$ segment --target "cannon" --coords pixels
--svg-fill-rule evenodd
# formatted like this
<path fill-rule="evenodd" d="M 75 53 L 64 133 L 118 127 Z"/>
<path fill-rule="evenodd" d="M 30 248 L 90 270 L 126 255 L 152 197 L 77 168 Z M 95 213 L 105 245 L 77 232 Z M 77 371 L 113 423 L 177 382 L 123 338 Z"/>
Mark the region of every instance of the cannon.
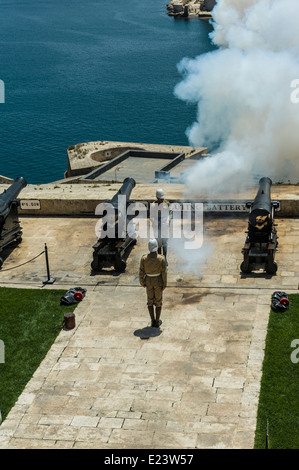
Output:
<path fill-rule="evenodd" d="M 22 239 L 22 229 L 18 217 L 18 207 L 20 202 L 17 198 L 22 189 L 28 184 L 23 177 L 18 177 L 0 196 L 0 253 L 8 246 L 14 243 L 20 243 Z M 4 258 L 0 257 L 0 267 L 2 266 Z"/>
<path fill-rule="evenodd" d="M 256 196 L 253 202 L 247 202 L 245 206 L 249 209 L 248 228 L 247 235 L 242 252 L 244 258 L 240 268 L 243 273 L 249 273 L 254 270 L 263 268 L 269 274 L 275 274 L 277 270 L 277 264 L 274 260 L 278 242 L 275 220 L 275 211 L 279 209 L 279 201 L 271 201 L 271 189 L 272 181 L 269 177 L 264 177 L 259 180 L 259 188 Z"/>
<path fill-rule="evenodd" d="M 126 213 L 127 207 L 131 203 L 130 198 L 131 193 L 136 184 L 135 180 L 132 178 L 125 178 L 121 187 L 111 200 L 105 202 L 114 208 L 113 219 L 110 225 L 114 227 L 114 237 L 104 236 L 100 236 L 97 241 L 93 246 L 93 259 L 91 265 L 92 271 L 101 271 L 105 265 L 113 265 L 115 270 L 121 272 L 125 271 L 127 260 L 131 250 L 136 243 L 136 238 L 127 232 L 128 224 L 134 216 L 128 217 Z M 123 196 L 124 203 L 120 209 L 119 205 L 119 196 Z M 120 230 L 118 226 L 122 224 L 124 230 Z M 103 228 L 107 231 L 107 222 Z"/>

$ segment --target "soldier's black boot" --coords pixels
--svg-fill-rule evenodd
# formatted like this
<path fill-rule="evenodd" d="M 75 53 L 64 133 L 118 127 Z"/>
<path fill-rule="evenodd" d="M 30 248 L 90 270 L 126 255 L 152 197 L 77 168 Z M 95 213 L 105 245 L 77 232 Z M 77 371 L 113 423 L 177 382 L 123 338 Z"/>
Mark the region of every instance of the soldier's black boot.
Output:
<path fill-rule="evenodd" d="M 151 326 L 154 327 L 155 325 L 154 307 L 152 306 L 148 306 L 148 310 L 151 318 Z"/>
<path fill-rule="evenodd" d="M 160 319 L 161 311 L 162 307 L 156 307 L 156 316 L 155 325 L 153 325 L 157 328 L 159 328 L 162 323 L 162 321 Z"/>

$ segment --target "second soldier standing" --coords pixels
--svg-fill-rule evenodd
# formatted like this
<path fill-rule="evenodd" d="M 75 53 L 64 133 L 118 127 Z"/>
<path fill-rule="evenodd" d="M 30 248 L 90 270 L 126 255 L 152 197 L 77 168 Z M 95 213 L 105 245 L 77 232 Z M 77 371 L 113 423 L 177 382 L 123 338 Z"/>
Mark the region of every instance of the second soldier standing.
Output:
<path fill-rule="evenodd" d="M 156 200 L 154 203 L 158 209 L 158 213 L 155 213 L 157 220 L 152 221 L 154 229 L 156 232 L 156 238 L 158 242 L 158 253 L 164 255 L 166 262 L 166 266 L 168 266 L 167 256 L 168 244 L 169 228 L 171 212 L 170 214 L 169 209 L 170 204 L 168 200 L 165 199 L 165 195 L 163 189 L 157 189 L 156 194 Z"/>

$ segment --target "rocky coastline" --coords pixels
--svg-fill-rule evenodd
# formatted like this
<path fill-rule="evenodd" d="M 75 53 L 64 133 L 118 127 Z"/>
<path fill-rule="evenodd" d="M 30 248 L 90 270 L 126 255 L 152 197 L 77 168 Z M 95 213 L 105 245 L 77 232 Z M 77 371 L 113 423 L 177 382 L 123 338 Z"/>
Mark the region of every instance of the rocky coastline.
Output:
<path fill-rule="evenodd" d="M 171 0 L 167 5 L 168 15 L 180 18 L 197 17 L 204 20 L 208 20 L 212 19 L 211 11 L 214 6 L 216 2 L 212 0 L 209 2 L 206 0 Z"/>

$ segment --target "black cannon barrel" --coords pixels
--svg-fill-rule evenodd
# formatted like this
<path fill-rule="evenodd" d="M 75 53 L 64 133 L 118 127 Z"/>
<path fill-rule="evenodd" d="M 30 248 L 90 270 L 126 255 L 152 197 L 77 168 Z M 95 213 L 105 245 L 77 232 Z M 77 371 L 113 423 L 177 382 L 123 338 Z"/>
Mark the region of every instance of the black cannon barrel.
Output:
<path fill-rule="evenodd" d="M 108 207 L 107 206 L 108 219 L 103 226 L 103 238 L 101 235 L 94 247 L 93 260 L 91 264 L 92 269 L 96 271 L 101 271 L 106 262 L 112 263 L 116 271 L 124 271 L 126 267 L 126 261 L 132 248 L 136 243 L 136 238 L 132 238 L 128 232 L 127 225 L 128 227 L 129 216 L 127 216 L 127 209 L 129 202 L 131 193 L 136 184 L 134 178 L 126 177 L 117 193 L 110 200 L 106 200 L 105 203 L 113 206 L 114 214 L 114 220 L 111 221 Z M 114 236 L 107 235 L 108 226 Z M 125 198 L 119 201 L 119 196 L 125 196 Z"/>
<path fill-rule="evenodd" d="M 253 226 L 259 229 L 259 230 L 263 228 L 268 227 L 272 220 L 272 211 L 271 194 L 271 190 L 272 180 L 267 177 L 262 177 L 259 182 L 259 188 L 256 196 L 251 206 L 249 217 L 249 223 Z"/>
<path fill-rule="evenodd" d="M 250 209 L 246 241 L 242 251 L 244 259 L 240 267 L 243 273 L 249 273 L 253 270 L 262 268 L 269 274 L 275 274 L 277 270 L 277 265 L 274 260 L 277 244 L 277 234 L 274 221 L 275 214 L 275 210 L 279 208 L 279 201 L 271 201 L 271 187 L 272 183 L 271 179 L 267 177 L 262 177 L 259 182 L 259 188 L 256 196 L 253 202 L 246 204 Z"/>
<path fill-rule="evenodd" d="M 271 213 L 271 189 L 272 181 L 269 177 L 264 177 L 260 179 L 259 184 L 259 189 L 255 198 L 252 205 L 251 212 L 258 209 L 265 210 L 269 213 Z"/>
<path fill-rule="evenodd" d="M 123 182 L 122 186 L 121 187 L 118 191 L 113 197 L 111 201 L 111 203 L 116 209 L 118 205 L 118 195 L 122 195 L 126 196 L 126 201 L 127 203 L 129 199 L 132 191 L 136 184 L 136 182 L 133 178 L 127 177 Z"/>
<path fill-rule="evenodd" d="M 4 217 L 9 212 L 12 201 L 14 201 L 18 196 L 22 189 L 27 186 L 27 183 L 24 177 L 18 177 L 11 185 L 11 186 L 4 191 L 0 196 L 0 216 Z"/>

